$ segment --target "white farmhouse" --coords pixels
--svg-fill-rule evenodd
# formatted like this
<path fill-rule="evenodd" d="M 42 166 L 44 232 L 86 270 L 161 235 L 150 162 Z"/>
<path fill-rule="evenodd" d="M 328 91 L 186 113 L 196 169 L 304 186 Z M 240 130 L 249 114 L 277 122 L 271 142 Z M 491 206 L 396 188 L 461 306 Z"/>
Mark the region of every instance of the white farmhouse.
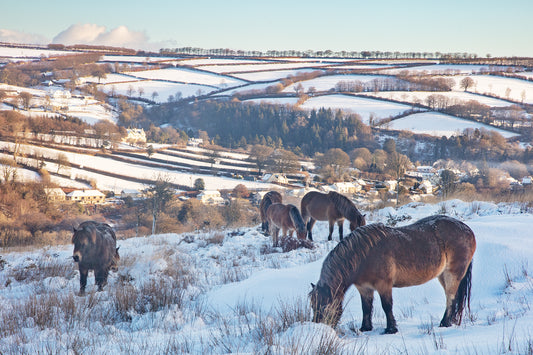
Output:
<path fill-rule="evenodd" d="M 432 194 L 433 192 L 433 186 L 431 182 L 427 180 L 423 180 L 419 185 L 418 189 L 424 193 L 427 194 Z"/>
<path fill-rule="evenodd" d="M 329 184 L 328 190 L 337 192 L 341 194 L 346 194 L 344 193 L 352 194 L 361 191 L 362 187 L 358 183 L 346 182 L 337 182 L 330 185 Z"/>
<path fill-rule="evenodd" d="M 144 129 L 140 128 L 141 129 L 135 128 L 129 128 L 125 131 L 127 131 L 127 135 L 123 140 L 123 141 L 131 144 L 146 143 L 146 135 Z"/>
<path fill-rule="evenodd" d="M 197 197 L 197 199 L 201 201 L 203 204 L 210 205 L 222 205 L 226 202 L 225 201 L 222 197 L 219 191 L 215 190 L 203 190 Z"/>
<path fill-rule="evenodd" d="M 261 180 L 262 182 L 269 183 L 273 183 L 288 184 L 288 179 L 282 174 L 273 174 L 267 173 L 269 174 L 265 174 Z"/>
<path fill-rule="evenodd" d="M 57 90 L 53 92 L 53 99 L 57 100 L 61 100 L 70 99 L 71 97 L 71 93 L 67 90 Z"/>
<path fill-rule="evenodd" d="M 100 204 L 105 202 L 105 195 L 101 192 L 97 190 L 76 190 L 66 195 L 67 201 L 71 201 L 78 202 L 84 204 Z"/>

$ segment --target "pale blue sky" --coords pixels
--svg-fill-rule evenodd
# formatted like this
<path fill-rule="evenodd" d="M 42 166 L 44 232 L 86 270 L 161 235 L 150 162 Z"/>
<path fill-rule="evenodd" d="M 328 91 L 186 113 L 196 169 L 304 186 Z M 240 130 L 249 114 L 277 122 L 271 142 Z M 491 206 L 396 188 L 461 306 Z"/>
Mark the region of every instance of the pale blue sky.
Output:
<path fill-rule="evenodd" d="M 244 0 L 136 1 L 93 0 L 86 2 L 67 0 L 26 0 L 3 2 L 0 6 L 0 42 L 22 32 L 24 39 L 40 35 L 40 41 L 50 42 L 59 34 L 73 25 L 96 25 L 105 38 L 113 44 L 127 37 L 131 46 L 156 48 L 189 46 L 208 48 L 225 48 L 251 50 L 281 49 L 414 51 L 467 52 L 480 55 L 533 56 L 533 0 L 460 0 L 435 1 L 431 0 L 390 0 L 370 1 L 349 0 L 307 1 L 273 0 L 264 1 Z M 71 28 L 60 39 L 77 41 L 81 33 Z M 128 30 L 114 31 L 124 25 Z"/>

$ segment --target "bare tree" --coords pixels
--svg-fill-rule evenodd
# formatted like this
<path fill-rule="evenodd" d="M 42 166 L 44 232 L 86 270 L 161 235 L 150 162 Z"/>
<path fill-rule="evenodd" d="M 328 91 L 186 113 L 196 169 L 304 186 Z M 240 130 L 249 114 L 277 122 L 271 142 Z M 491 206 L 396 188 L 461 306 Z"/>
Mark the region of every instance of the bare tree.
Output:
<path fill-rule="evenodd" d="M 288 173 L 298 171 L 300 166 L 298 160 L 298 158 L 293 152 L 282 149 L 276 149 L 269 157 L 268 164 L 269 168 L 274 172 L 284 173 Z"/>
<path fill-rule="evenodd" d="M 397 180 L 396 189 L 397 201 L 396 199 L 398 205 L 399 201 L 399 197 L 400 181 L 409 166 L 412 164 L 408 157 L 404 155 L 397 152 L 392 152 L 394 153 L 388 155 L 386 163 L 387 170 L 393 177 L 393 178 Z"/>
<path fill-rule="evenodd" d="M 273 148 L 263 145 L 257 145 L 252 146 L 249 157 L 255 164 L 258 170 L 258 173 L 261 174 L 263 169 L 267 166 L 269 158 L 273 151 Z"/>
<path fill-rule="evenodd" d="M 70 163 L 66 154 L 62 153 L 59 153 L 56 159 L 57 169 L 56 173 L 60 174 L 59 173 L 60 169 L 70 166 Z"/>
<path fill-rule="evenodd" d="M 31 104 L 32 96 L 30 93 L 26 92 L 22 92 L 19 94 L 19 98 L 23 108 L 27 110 L 31 107 Z"/>
<path fill-rule="evenodd" d="M 15 182 L 17 175 L 17 165 L 15 161 L 7 158 L 0 158 L 1 177 L 5 183 L 14 182 Z"/>
<path fill-rule="evenodd" d="M 320 167 L 320 171 L 322 175 L 327 175 L 329 176 L 322 176 L 328 180 L 341 180 L 342 176 L 347 172 L 351 162 L 349 155 L 342 150 L 338 148 L 332 148 L 323 154 L 319 154 L 315 157 L 315 161 L 316 165 Z"/>
<path fill-rule="evenodd" d="M 460 82 L 460 87 L 464 89 L 465 93 L 466 92 L 468 88 L 474 85 L 474 83 L 473 79 L 469 77 L 464 77 Z"/>
<path fill-rule="evenodd" d="M 156 229 L 158 218 L 161 212 L 165 207 L 171 199 L 173 195 L 173 191 L 170 177 L 167 175 L 158 175 L 154 183 L 148 187 L 145 191 L 149 201 L 152 214 L 152 234 L 156 234 Z"/>

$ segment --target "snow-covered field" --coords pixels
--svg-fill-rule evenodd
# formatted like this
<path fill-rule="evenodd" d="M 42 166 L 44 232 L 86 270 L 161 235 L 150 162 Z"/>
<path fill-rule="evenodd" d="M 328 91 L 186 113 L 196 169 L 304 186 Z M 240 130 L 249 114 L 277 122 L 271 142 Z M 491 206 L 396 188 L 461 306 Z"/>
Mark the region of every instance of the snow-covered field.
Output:
<path fill-rule="evenodd" d="M 368 124 L 371 116 L 380 119 L 391 117 L 412 109 L 411 106 L 402 104 L 348 95 L 336 94 L 328 95 L 312 97 L 305 101 L 300 107 L 309 110 L 313 109 L 317 110 L 321 108 L 336 110 L 340 109 L 346 112 L 350 112 L 359 114 L 365 124 Z"/>
<path fill-rule="evenodd" d="M 233 95 L 237 93 L 244 94 L 249 93 L 255 91 L 263 91 L 263 93 L 265 89 L 269 87 L 277 84 L 277 82 L 267 82 L 265 83 L 258 83 L 245 85 L 237 88 L 224 90 L 216 93 L 212 95 L 213 97 L 222 96 L 229 96 Z"/>
<path fill-rule="evenodd" d="M 247 64 L 237 65 L 234 64 L 230 65 L 221 65 L 213 66 L 209 65 L 203 66 L 197 66 L 196 68 L 217 73 L 234 73 L 267 71 L 276 70 L 297 69 L 312 68 L 316 67 L 325 66 L 329 63 L 324 63 L 311 61 L 309 62 L 276 63 Z"/>
<path fill-rule="evenodd" d="M 195 160 L 164 155 L 155 153 L 154 158 L 166 159 L 166 163 L 158 163 L 162 165 L 168 165 L 168 168 L 147 166 L 142 164 L 147 160 L 129 158 L 131 162 L 118 161 L 107 157 L 62 151 L 57 149 L 25 145 L 21 145 L 18 149 L 25 154 L 42 156 L 46 158 L 55 159 L 61 154 L 65 155 L 70 164 L 80 165 L 81 168 L 71 167 L 60 167 L 60 172 L 69 176 L 74 179 L 82 179 L 90 181 L 95 181 L 98 189 L 119 193 L 124 189 L 144 190 L 147 186 L 142 183 L 128 180 L 128 178 L 143 179 L 150 181 L 155 181 L 162 176 L 168 177 L 169 181 L 176 184 L 192 187 L 195 180 L 201 177 L 204 181 L 206 190 L 232 189 L 239 184 L 245 185 L 248 189 L 255 190 L 271 189 L 277 186 L 267 183 L 197 173 L 193 170 L 204 167 L 209 168 L 212 164 Z M 243 159 L 241 154 L 235 154 L 234 156 L 221 154 L 220 160 L 218 157 L 212 167 L 221 169 L 227 168 L 240 170 L 244 173 L 251 170 L 253 166 L 240 168 L 231 165 L 232 161 Z M 195 166 L 188 172 L 184 172 L 173 170 L 182 163 Z M 99 173 L 88 171 L 83 168 L 91 168 L 125 177 L 107 176 L 103 173 Z M 57 172 L 57 163 L 47 162 L 46 167 L 49 171 Z M 0 147 L 13 150 L 14 143 L 0 141 Z M 29 164 L 37 165 L 36 159 L 25 158 Z"/>
<path fill-rule="evenodd" d="M 215 88 L 210 86 L 193 84 L 184 84 L 164 81 L 144 80 L 137 80 L 139 81 L 130 82 L 112 83 L 98 86 L 107 93 L 114 90 L 116 94 L 129 96 L 130 90 L 133 97 L 142 97 L 150 99 L 160 103 L 167 101 L 170 95 L 174 96 L 177 94 L 184 98 L 205 94 L 218 90 Z M 139 88 L 143 92 L 142 96 L 139 92 Z"/>
<path fill-rule="evenodd" d="M 262 103 L 266 103 L 278 105 L 293 105 L 297 104 L 298 100 L 298 97 L 274 97 L 270 98 L 263 98 L 244 100 L 243 102 L 249 103 L 251 102 L 259 104 Z"/>
<path fill-rule="evenodd" d="M 432 95 L 439 96 L 443 96 L 449 100 L 449 104 L 454 104 L 467 102 L 473 100 L 485 105 L 492 107 L 506 107 L 513 104 L 507 101 L 473 93 L 461 91 L 440 92 L 422 91 L 413 91 L 409 92 L 401 91 L 386 91 L 377 93 L 371 92 L 364 93 L 367 95 L 398 101 L 413 103 L 418 103 L 427 104 L 427 98 Z"/>
<path fill-rule="evenodd" d="M 487 94 L 496 95 L 503 98 L 508 98 L 512 100 L 529 104 L 533 104 L 533 82 L 519 79 L 494 76 L 484 75 L 476 75 L 471 77 L 474 81 L 474 86 L 468 90 L 470 91 L 482 94 L 489 93 Z M 459 86 L 461 80 L 466 76 L 455 76 L 456 85 L 455 90 L 462 90 Z"/>
<path fill-rule="evenodd" d="M 231 76 L 244 80 L 251 81 L 259 81 L 257 82 L 266 81 L 272 81 L 277 80 L 302 73 L 306 73 L 313 72 L 319 70 L 314 68 L 298 68 L 300 69 L 283 70 L 261 71 L 252 72 L 234 73 L 233 72 Z"/>
<path fill-rule="evenodd" d="M 362 333 L 358 331 L 362 316 L 359 294 L 352 286 L 344 301 L 344 313 L 336 330 L 323 324 L 312 323 L 308 297 L 311 282 L 317 282 L 324 257 L 338 242 L 326 242 L 327 226 L 323 221 L 315 225 L 315 249 L 299 249 L 286 253 L 270 248 L 271 240 L 257 231 L 259 227 L 201 233 L 153 235 L 118 241 L 121 257 L 118 273 L 111 273 L 109 283 L 102 292 L 95 292 L 94 279 L 90 273 L 86 297 L 78 297 L 79 275 L 71 259 L 72 245 L 29 248 L 23 251 L 3 251 L 0 262 L 0 353 L 5 354 L 38 353 L 144 354 L 166 353 L 215 354 L 235 353 L 310 354 L 338 353 L 355 354 L 531 354 L 533 314 L 533 272 L 530 261 L 533 249 L 531 208 L 518 204 L 469 203 L 453 200 L 433 205 L 414 203 L 396 209 L 388 208 L 367 213 L 368 223 L 396 221 L 402 226 L 426 216 L 444 212 L 463 221 L 473 229 L 477 240 L 477 250 L 474 256 L 471 307 L 460 326 L 439 329 L 438 323 L 443 313 L 445 300 L 441 285 L 435 280 L 421 286 L 393 290 L 394 306 L 399 332 L 393 335 L 384 335 L 385 317 L 377 298 L 374 302 L 374 331 Z"/>
<path fill-rule="evenodd" d="M 318 91 L 328 91 L 331 89 L 335 89 L 337 83 L 342 82 L 354 82 L 358 81 L 364 83 L 366 83 L 376 79 L 382 79 L 387 77 L 375 75 L 328 75 L 292 84 L 287 87 L 282 91 L 287 92 L 294 92 L 295 86 L 301 84 L 306 93 L 310 87 L 314 87 Z"/>
<path fill-rule="evenodd" d="M 515 137 L 517 134 L 480 123 L 441 113 L 437 112 L 422 112 L 409 115 L 392 121 L 386 124 L 386 128 L 394 130 L 401 130 L 408 131 L 419 134 L 427 134 L 440 137 L 444 136 L 448 137 L 461 134 L 466 129 L 484 129 L 497 132 L 506 138 Z"/>
<path fill-rule="evenodd" d="M 429 65 L 416 66 L 404 68 L 397 68 L 383 71 L 386 73 L 391 74 L 397 74 L 402 71 L 406 70 L 413 73 L 424 72 L 428 74 L 436 75 L 447 74 L 445 75 L 456 74 L 476 74 L 484 71 L 488 71 L 489 66 L 485 65 L 463 64 L 435 64 Z M 500 66 L 500 70 L 504 70 L 508 67 L 504 66 Z"/>
<path fill-rule="evenodd" d="M 167 68 L 169 69 L 148 70 L 144 71 L 130 72 L 126 74 L 143 79 L 157 80 L 179 82 L 183 83 L 204 85 L 217 87 L 220 88 L 224 88 L 237 86 L 245 84 L 246 82 L 227 76 L 208 73 L 191 69 L 175 68 Z"/>

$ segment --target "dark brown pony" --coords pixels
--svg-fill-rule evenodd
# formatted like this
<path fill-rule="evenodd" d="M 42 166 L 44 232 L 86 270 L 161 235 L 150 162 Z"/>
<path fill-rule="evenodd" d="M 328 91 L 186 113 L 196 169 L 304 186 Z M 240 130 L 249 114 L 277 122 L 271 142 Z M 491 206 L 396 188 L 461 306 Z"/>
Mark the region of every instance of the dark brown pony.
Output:
<path fill-rule="evenodd" d="M 312 191 L 303 196 L 301 203 L 301 211 L 303 219 L 307 224 L 308 238 L 312 241 L 312 228 L 317 220 L 329 222 L 329 231 L 328 240 L 332 240 L 332 235 L 335 222 L 337 222 L 339 233 L 339 240 L 343 239 L 343 224 L 346 217 L 350 222 L 350 230 L 352 231 L 361 226 L 366 225 L 365 216 L 361 214 L 352 202 L 346 197 L 336 192 L 323 193 Z"/>
<path fill-rule="evenodd" d="M 98 291 L 102 291 L 107 282 L 109 270 L 117 271 L 118 266 L 118 262 L 120 258 L 116 244 L 116 236 L 112 228 L 107 224 L 94 221 L 87 221 L 80 224 L 78 228 L 74 228 L 74 234 L 72 238 L 72 243 L 74 244 L 73 259 L 78 264 L 80 275 L 80 295 L 84 295 L 89 270 L 94 270 L 95 279 L 95 283 L 98 287 Z"/>
<path fill-rule="evenodd" d="M 266 216 L 266 212 L 269 206 L 274 203 L 282 203 L 282 196 L 279 192 L 275 191 L 268 191 L 263 197 L 259 205 L 261 221 L 262 223 L 261 227 L 263 232 L 269 233 L 268 222 Z"/>
<path fill-rule="evenodd" d="M 445 291 L 446 299 L 446 308 L 439 326 L 448 327 L 454 323 L 460 325 L 465 304 L 469 309 L 472 271 L 472 260 L 476 247 L 475 237 L 471 229 L 462 222 L 447 216 L 438 215 L 425 218 L 413 224 L 398 228 L 390 228 L 378 223 L 358 228 L 336 246 L 328 255 L 323 264 L 319 281 L 316 286 L 312 284 L 310 296 L 315 322 L 324 322 L 335 327 L 340 319 L 342 312 L 342 302 L 346 291 L 353 284 L 358 290 L 361 297 L 363 316 L 361 331 L 372 330 L 372 313 L 374 290 L 378 291 L 387 320 L 386 333 L 397 333 L 396 323 L 392 310 L 392 288 L 419 285 L 437 277 Z"/>
<path fill-rule="evenodd" d="M 273 238 L 273 244 L 276 248 L 279 244 L 279 231 L 282 230 L 283 236 L 287 235 L 288 232 L 291 237 L 296 229 L 298 239 L 302 239 L 305 240 L 306 234 L 306 227 L 301 215 L 297 207 L 291 204 L 286 205 L 279 203 L 272 203 L 266 211 L 267 220 L 269 224 L 270 233 Z"/>

